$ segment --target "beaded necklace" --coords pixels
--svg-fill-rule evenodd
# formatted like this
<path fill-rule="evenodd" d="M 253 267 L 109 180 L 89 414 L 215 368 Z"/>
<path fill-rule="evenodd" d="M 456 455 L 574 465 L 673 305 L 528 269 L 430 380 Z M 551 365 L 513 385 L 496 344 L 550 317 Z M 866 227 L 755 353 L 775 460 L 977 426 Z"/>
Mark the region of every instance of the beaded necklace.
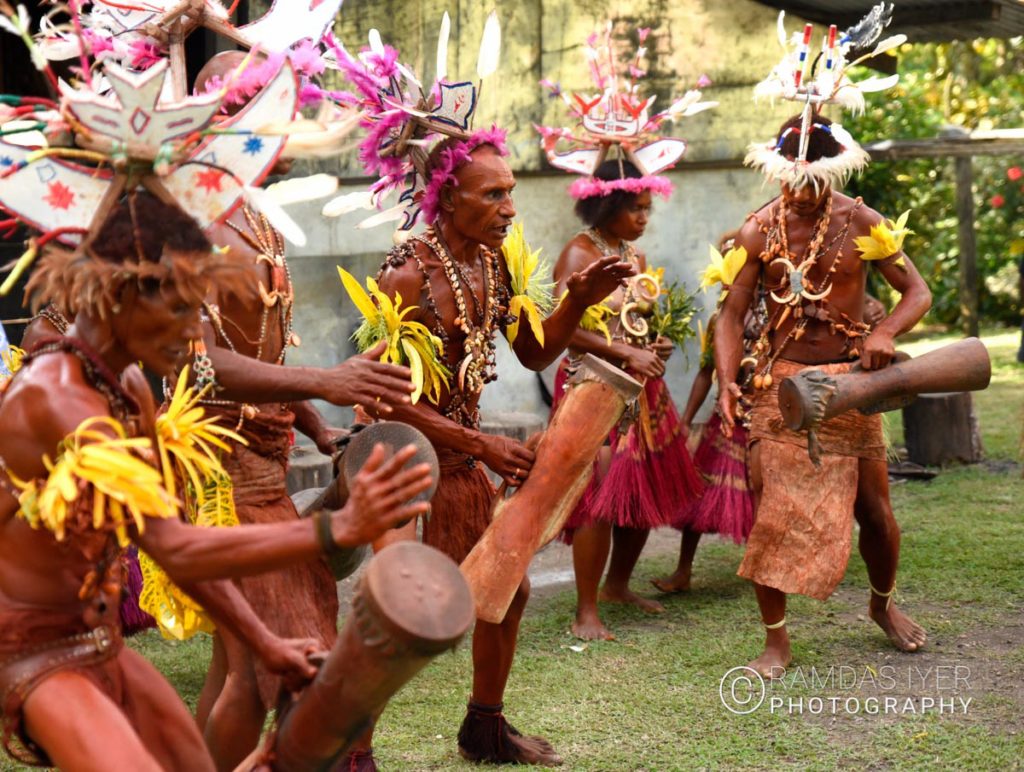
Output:
<path fill-rule="evenodd" d="M 504 318 L 505 311 L 501 306 L 498 279 L 497 251 L 480 247 L 479 257 L 484 273 L 483 299 L 477 296 L 465 271 L 454 258 L 437 229 L 431 225 L 418 240 L 430 249 L 440 262 L 454 299 L 457 312 L 454 325 L 463 332 L 462 356 L 454 373 L 455 384 L 449 383 L 450 401 L 443 413 L 446 417 L 464 426 L 477 428 L 480 421 L 478 398 L 486 384 L 495 380 L 496 360 L 495 332 Z M 447 348 L 450 341 L 434 299 L 429 274 L 418 257 L 412 252 L 424 277 L 424 284 L 428 297 L 427 305 L 434 318 L 434 331 Z M 472 299 L 476 318 L 472 320 L 467 304 L 465 287 Z"/>
<path fill-rule="evenodd" d="M 246 229 L 229 220 L 225 223 L 240 236 L 257 254 L 256 263 L 267 262 L 271 271 L 271 286 L 268 291 L 261 280 L 256 283 L 263 305 L 257 347 L 257 359 L 262 360 L 267 337 L 267 328 L 271 309 L 279 306 L 282 338 L 282 349 L 275 363 L 281 365 L 285 362 L 287 346 L 299 346 L 300 340 L 293 330 L 293 316 L 294 294 L 290 272 L 285 256 L 285 246 L 283 238 L 262 213 L 256 213 L 247 205 L 243 205 L 242 211 L 246 221 Z M 219 336 L 225 341 L 231 350 L 235 352 L 235 347 L 223 328 L 222 320 L 219 314 L 211 312 L 210 316 Z"/>
<path fill-rule="evenodd" d="M 830 333 L 843 332 L 847 337 L 846 349 L 850 348 L 852 339 L 864 336 L 867 326 L 841 314 L 843 320 L 835 320 L 831 317 L 828 299 L 854 216 L 864 202 L 858 197 L 845 223 L 826 246 L 824 242 L 831 223 L 833 197 L 831 193 L 815 224 L 803 258 L 798 263 L 795 253 L 790 251 L 788 233 L 788 207 L 784 199 L 779 200 L 771 225 L 761 227 L 766 236 L 765 249 L 761 256 L 762 261 L 780 265 L 786 269 L 785 277 L 777 287 L 765 289 L 777 305 L 754 348 L 753 354 L 760 364 L 754 369 L 753 384 L 755 389 L 769 389 L 774 381 L 770 370 L 790 342 L 798 340 L 805 334 L 808 323 L 813 319 L 830 324 Z M 770 353 L 770 335 L 779 329 L 791 314 L 796 321 L 774 352 Z M 833 258 L 820 281 L 816 286 L 809 280 L 809 272 L 830 252 Z M 848 353 L 856 355 L 855 348 Z"/>
<path fill-rule="evenodd" d="M 60 335 L 64 335 L 70 325 L 70 323 L 66 316 L 58 310 L 56 306 L 51 303 L 45 306 L 31 318 L 33 322 L 39 319 L 45 319 L 55 328 Z"/>

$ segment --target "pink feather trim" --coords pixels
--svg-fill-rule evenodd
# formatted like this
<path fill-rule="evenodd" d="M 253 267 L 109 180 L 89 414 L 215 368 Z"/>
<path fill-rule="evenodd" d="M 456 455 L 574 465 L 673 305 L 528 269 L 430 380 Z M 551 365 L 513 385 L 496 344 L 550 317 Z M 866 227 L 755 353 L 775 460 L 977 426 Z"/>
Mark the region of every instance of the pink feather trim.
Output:
<path fill-rule="evenodd" d="M 474 132 L 467 140 L 457 141 L 441 152 L 436 166 L 426 184 L 420 206 L 425 222 L 433 223 L 439 214 L 441 192 L 446 184 L 458 185 L 455 173 L 459 167 L 471 160 L 470 155 L 477 148 L 484 145 L 493 145 L 501 156 L 508 155 L 505 130 L 493 126 L 489 129 Z"/>
<path fill-rule="evenodd" d="M 671 196 L 675 186 L 664 176 L 647 175 L 640 178 L 629 178 L 606 181 L 590 177 L 578 179 L 572 183 L 569 189 L 570 195 L 576 199 L 583 199 L 600 196 L 606 196 L 616 191 L 623 191 L 635 194 L 647 191 L 667 199 Z"/>

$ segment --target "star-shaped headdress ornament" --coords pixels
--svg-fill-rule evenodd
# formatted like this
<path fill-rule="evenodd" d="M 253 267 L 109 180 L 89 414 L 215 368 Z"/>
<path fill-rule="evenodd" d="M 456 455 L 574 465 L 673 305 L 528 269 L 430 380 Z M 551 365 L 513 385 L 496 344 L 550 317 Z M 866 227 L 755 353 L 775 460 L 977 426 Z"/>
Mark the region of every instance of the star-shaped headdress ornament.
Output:
<path fill-rule="evenodd" d="M 535 127 L 541 135 L 541 145 L 552 166 L 585 177 L 573 183 L 569 191 L 576 199 L 607 195 L 618 189 L 635 193 L 645 190 L 668 196 L 672 188 L 668 179 L 657 175 L 674 165 L 684 154 L 687 146 L 683 139 L 659 136 L 659 132 L 666 124 L 716 106 L 717 102 L 701 101 L 701 91 L 693 88 L 663 111 L 652 113 L 656 97 L 643 94 L 640 86 L 647 73 L 643 68 L 649 29 L 638 29 L 639 46 L 633 59 L 624 68 L 615 58 L 612 43 L 612 28 L 610 22 L 601 35 L 590 35 L 583 50 L 595 89 L 593 94 L 565 93 L 558 84 L 545 80 L 540 82 L 564 103 L 576 121 L 573 127 Z M 617 156 L 634 164 L 643 176 L 608 181 L 594 178 L 593 173 L 608 158 Z"/>
<path fill-rule="evenodd" d="M 63 244 L 79 252 L 88 252 L 92 238 L 120 198 L 141 189 L 184 210 L 204 228 L 227 216 L 244 198 L 259 192 L 256 188 L 282 152 L 287 135 L 271 128 L 296 112 L 297 84 L 295 73 L 286 61 L 265 86 L 240 112 L 214 125 L 214 118 L 228 88 L 195 96 L 172 97 L 177 89 L 169 87 L 175 63 L 164 58 L 141 72 L 130 71 L 109 60 L 99 64 L 89 56 L 86 38 L 80 38 L 83 61 L 76 86 L 56 79 L 28 31 L 28 14 L 14 14 L 3 18 L 2 30 L 14 31 L 31 47 L 34 65 L 46 73 L 60 99 L 5 96 L 0 117 L 0 207 L 12 217 L 3 223 L 9 231 L 18 223 L 38 232 L 0 287 L 0 295 L 9 291 L 50 241 Z"/>
<path fill-rule="evenodd" d="M 746 164 L 762 171 L 769 179 L 784 182 L 793 187 L 828 184 L 840 185 L 854 172 L 866 166 L 870 157 L 840 124 L 825 125 L 814 122 L 814 116 L 825 104 L 836 104 L 857 113 L 863 111 L 865 104 L 864 94 L 886 90 L 898 83 L 898 74 L 885 77 L 871 77 L 855 82 L 848 75 L 849 69 L 860 62 L 894 49 L 906 41 L 906 36 L 901 34 L 879 40 L 892 18 L 893 3 L 880 2 L 861 21 L 841 33 L 835 24 L 830 26 L 822 42 L 820 53 L 812 59 L 813 24 L 806 24 L 803 30 L 788 37 L 785 28 L 785 12 L 780 12 L 777 25 L 779 42 L 785 52 L 783 59 L 774 67 L 769 76 L 755 87 L 755 99 L 783 99 L 803 104 L 801 124 L 777 139 L 751 145 L 745 160 Z M 808 145 L 812 131 L 828 131 L 842 148 L 839 155 L 807 162 Z M 792 158 L 782 154 L 781 147 L 791 132 L 799 132 L 798 153 Z M 855 51 L 867 52 L 851 62 L 847 58 Z"/>

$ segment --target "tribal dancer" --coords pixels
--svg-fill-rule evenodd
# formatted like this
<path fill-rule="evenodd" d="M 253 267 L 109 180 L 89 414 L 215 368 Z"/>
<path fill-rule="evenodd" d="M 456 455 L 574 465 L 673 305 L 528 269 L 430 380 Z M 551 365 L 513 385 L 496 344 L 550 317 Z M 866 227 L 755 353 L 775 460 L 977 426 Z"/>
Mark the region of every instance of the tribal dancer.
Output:
<path fill-rule="evenodd" d="M 154 418 L 153 400 L 135 362 L 170 376 L 188 351 L 188 341 L 200 336 L 199 308 L 212 282 L 226 282 L 226 259 L 216 254 L 195 222 L 175 206 L 133 190 L 102 221 L 97 234 L 74 252 L 49 245 L 30 280 L 29 291 L 75 312 L 76 320 L 64 337 L 40 341 L 0 398 L 0 563 L 0 691 L 5 749 L 21 762 L 64 768 L 211 770 L 215 768 L 190 713 L 167 681 L 140 655 L 124 647 L 117 612 L 121 580 L 120 556 L 127 543 L 136 542 L 223 627 L 251 645 L 265 665 L 294 687 L 315 673 L 306 655 L 319 646 L 315 640 L 282 640 L 266 628 L 229 581 L 214 581 L 315 559 L 324 548 L 362 544 L 421 509 L 398 506 L 390 491 L 411 479 L 390 479 L 400 467 L 390 462 L 376 469 L 363 493 L 329 518 L 330 546 L 317 531 L 322 520 L 232 529 L 193 529 L 176 518 L 177 502 L 165 482 L 170 469 L 150 465 L 175 454 L 189 430 Z M 421 467 L 408 491 L 421 489 L 430 479 Z"/>
<path fill-rule="evenodd" d="M 441 462 L 441 480 L 424 527 L 424 540 L 461 563 L 488 526 L 495 492 L 483 467 L 491 468 L 512 488 L 524 483 L 531 471 L 534 453 L 516 440 L 479 432 L 479 401 L 485 384 L 495 379 L 495 335 L 504 332 L 521 363 L 534 370 L 543 369 L 563 351 L 586 309 L 615 290 L 635 269 L 614 255 L 601 258 L 582 271 L 566 277 L 567 296 L 544 321 L 521 309 L 518 318 L 508 315 L 529 293 L 521 267 L 508 257 L 503 261 L 500 251 L 516 213 L 511 194 L 516 181 L 505 159 L 504 132 L 497 129 L 469 132 L 469 114 L 456 116 L 465 129 L 453 129 L 445 104 L 476 105 L 473 84 L 440 84 L 442 106 L 410 104 L 417 112 L 392 110 L 391 105 L 404 105 L 410 87 L 396 66 L 397 53 L 386 46 L 383 53 L 363 52 L 365 66 L 352 59 L 338 59 L 362 94 L 371 132 L 361 155 L 378 172 L 383 164 L 393 173 L 376 188 L 385 192 L 390 184 L 423 192 L 407 198 L 406 223 L 411 226 L 421 215 L 429 227 L 390 252 L 379 276 L 380 291 L 409 312 L 408 322 L 424 324 L 436 341 L 437 361 L 426 364 L 434 372 L 446 372 L 434 399 L 420 399 L 415 406 L 395 408 L 394 416 L 420 428 L 436 446 Z M 545 739 L 520 735 L 503 717 L 503 695 L 514 657 L 518 629 L 530 590 L 525 577 L 502 624 L 477 621 L 472 645 L 473 683 L 467 714 L 457 737 L 460 755 L 476 762 L 556 765 L 562 761 Z M 441 130 L 450 135 L 422 159 L 420 143 L 394 148 L 396 136 L 417 140 Z M 372 129 L 387 120 L 398 121 L 390 133 L 375 133 Z M 448 100 L 450 89 L 460 89 L 467 99 Z M 495 34 L 493 20 L 484 35 Z M 414 539 L 415 525 L 407 535 Z"/>
<path fill-rule="evenodd" d="M 704 492 L 681 516 L 675 526 L 682 530 L 679 559 L 675 571 L 669 576 L 650 580 L 655 587 L 665 593 L 686 592 L 690 587 L 693 560 L 702 534 L 718 533 L 740 544 L 746 541 L 754 521 L 754 501 L 748 475 L 747 422 L 742 421 L 734 426 L 731 436 L 723 434 L 721 416 L 716 411 L 702 428 L 694 462 L 704 480 Z M 700 368 L 692 386 L 682 418 L 683 425 L 688 435 L 694 419 L 712 389 L 714 370 L 714 331 L 718 313 L 716 308 L 701 339 Z M 702 288 L 719 283 L 723 286 L 718 302 L 719 306 L 728 295 L 729 288 L 746 259 L 745 251 L 735 249 L 733 233 L 722 240 L 720 248 L 726 251 L 724 256 L 712 247 L 712 263 L 703 273 Z M 745 348 L 760 336 L 763 303 L 758 302 L 747 315 L 744 334 Z M 746 396 L 751 375 L 749 369 L 739 380 Z"/>
<path fill-rule="evenodd" d="M 140 184 L 163 203 L 177 197 L 193 217 L 207 228 L 242 199 L 256 194 L 253 188 L 279 156 L 286 137 L 278 133 L 252 137 L 253 129 L 293 112 L 297 97 L 296 80 L 288 64 L 270 73 L 269 81 L 241 113 L 222 122 L 215 133 L 207 136 L 207 126 L 227 92 L 221 90 L 177 101 L 160 101 L 161 86 L 168 73 L 167 62 L 160 62 L 138 74 L 108 64 L 103 71 L 113 93 L 101 95 L 87 86 L 65 92 L 63 103 L 47 117 L 49 134 L 58 137 L 73 129 L 77 140 L 90 150 L 48 146 L 35 153 L 4 147 L 17 161 L 2 175 L 0 203 L 21 218 L 49 229 L 31 244 L 4 285 L 11 286 L 48 241 L 87 239 L 121 195 L 133 192 Z M 343 402 L 382 397 L 385 412 L 389 403 L 408 400 L 410 372 L 367 360 L 358 360 L 327 371 L 290 370 L 266 365 L 273 373 L 241 395 L 226 390 L 217 396 L 255 401 L 265 394 L 267 399 L 292 400 L 322 395 Z M 80 324 L 76 313 L 94 297 L 79 298 L 79 288 L 102 298 L 115 290 L 122 275 L 112 268 L 106 282 L 84 280 L 92 275 L 79 270 L 64 279 L 73 281 L 74 292 L 52 293 L 52 301 Z M 54 197 L 39 189 L 35 164 L 44 158 L 65 211 L 41 205 Z M 240 369 L 252 374 L 262 367 L 252 359 L 239 366 L 228 351 L 221 376 L 226 386 L 250 383 L 235 376 Z M 243 302 L 254 291 L 235 282 L 217 285 L 215 297 L 236 296 Z M 201 356 L 198 378 L 201 385 L 215 387 L 217 374 Z M 60 161 L 62 155 L 97 163 L 96 171 Z M 280 524 L 280 532 L 305 532 L 312 524 L 292 522 Z M 253 637 L 227 625 L 222 631 L 250 643 Z M 147 264 L 159 258 L 159 243 L 156 256 L 144 261 L 143 278 L 158 272 Z M 216 529 L 207 530 L 212 545 L 227 538 Z M 103 311 L 107 315 L 124 304 L 116 296 Z M 278 285 L 279 266 L 274 259 L 273 289 L 287 289 Z M 263 467 L 252 476 L 264 482 L 269 472 Z M 203 489 L 193 478 L 189 491 L 198 495 Z M 315 554 L 305 556 L 315 568 L 321 563 Z M 232 168 L 209 165 L 214 156 Z M 193 598 L 205 607 L 207 593 Z M 333 581 L 327 603 L 335 603 Z M 322 646 L 328 641 L 313 639 L 312 646 Z M 208 609 L 216 620 L 216 605 Z M 188 312 L 182 304 L 175 313 Z M 270 568 L 285 567 L 280 560 Z M 161 109 L 152 114 L 154 101 Z"/>
<path fill-rule="evenodd" d="M 701 91 L 692 90 L 663 112 L 650 116 L 639 91 L 647 30 L 639 30 L 640 47 L 625 79 L 613 68 L 610 24 L 602 38 L 588 41 L 588 57 L 597 86 L 605 93 L 589 107 L 578 95 L 575 102 L 549 84 L 579 118 L 580 137 L 572 129 L 541 127 L 542 145 L 552 166 L 587 176 L 575 181 L 569 191 L 576 200 L 576 214 L 588 228 L 574 237 L 563 250 L 553 273 L 561 291 L 564 278 L 613 253 L 634 264 L 640 275 L 592 314 L 610 313 L 618 317 L 606 327 L 608 338 L 582 327 L 571 338 L 572 355 L 558 367 L 552 415 L 557 408 L 568 379 L 584 352 L 599 356 L 646 381 L 634 422 L 613 431 L 599 459 L 591 483 L 566 525 L 564 539 L 572 544 L 578 601 L 572 633 L 581 639 L 615 639 L 599 617 L 598 601 L 633 604 L 652 614 L 665 611 L 661 604 L 638 595 L 629 588 L 629 580 L 652 528 L 675 523 L 701 490 L 701 483 L 686 446 L 686 435 L 663 377 L 675 343 L 652 332 L 648 320 L 662 291 L 659 280 L 648 269 L 645 257 L 631 245 L 646 229 L 653 193 L 668 198 L 673 185 L 657 173 L 670 167 L 685 153 L 686 143 L 680 139 L 658 136 L 652 132 L 667 122 L 713 107 L 715 102 L 699 102 Z M 597 593 L 610 550 L 611 558 L 603 588 Z M 567 152 L 558 151 L 559 141 L 571 146 Z"/>
<path fill-rule="evenodd" d="M 210 297 L 204 305 L 204 344 L 194 363 L 201 379 L 215 380 L 215 396 L 202 401 L 205 410 L 236 430 L 246 442 L 231 442 L 231 452 L 222 462 L 231 480 L 235 512 L 240 523 L 292 522 L 299 516 L 286 489 L 286 474 L 293 427 L 312 439 L 320 451 L 331 456 L 338 431 L 329 428 L 309 399 L 320 398 L 341 406 L 380 400 L 385 414 L 391 404 L 408 403 L 411 389 L 409 369 L 384 364 L 371 357 L 356 357 L 330 369 L 285 367 L 286 348 L 300 344 L 292 326 L 294 295 L 282 236 L 263 215 L 246 202 L 222 224 L 207 230 L 212 241 L 255 268 L 255 282 L 244 290 Z M 280 681 L 253 657 L 251 650 L 229 632 L 216 632 L 213 659 L 199 703 L 197 717 L 219 769 L 232 769 L 256 746 L 268 711 L 275 707 Z M 314 638 L 322 648 L 329 649 L 337 635 L 338 600 L 335 579 L 325 561 L 320 560 L 273 573 L 244 578 L 239 584 L 244 596 L 271 630 L 288 637 Z M 208 83 L 226 80 L 244 62 L 243 52 L 226 52 L 213 57 L 196 77 L 196 91 L 206 92 Z M 280 158 L 271 173 L 285 174 L 291 162 Z"/>
<path fill-rule="evenodd" d="M 757 91 L 775 93 L 806 103 L 805 111 L 783 125 L 776 139 L 764 145 L 752 145 L 747 161 L 781 184 L 781 195 L 748 218 L 736 241 L 749 255 L 724 302 L 715 333 L 715 356 L 719 385 L 718 405 L 727 432 L 734 426 L 740 389 L 736 382 L 742 355 L 743 319 L 760 283 L 767 292 L 768 323 L 754 349 L 754 389 L 751 432 L 751 475 L 758 509 L 739 574 L 754 582 L 766 634 L 765 652 L 749 665 L 765 676 L 780 675 L 792 659 L 786 624 L 786 594 L 795 592 L 826 600 L 842 578 L 848 561 L 853 515 L 860 525 L 859 547 L 868 569 L 871 592 L 868 613 L 900 650 L 916 651 L 924 645 L 926 632 L 893 604 L 900 538 L 889 500 L 887 468 L 880 416 L 848 412 L 824 423 L 816 434 L 822 451 L 820 468 L 808 460 L 807 437 L 783 428 L 778 405 L 778 385 L 788 376 L 811 367 L 830 373 L 846 372 L 858 361 L 865 370 L 886 367 L 894 357 L 894 338 L 912 328 L 930 307 L 930 291 L 902 249 L 906 218 L 889 223 L 859 200 L 833 190 L 868 161 L 868 156 L 842 127 L 817 114 L 815 106 L 831 101 L 855 102 L 869 86 L 851 83 L 845 76 L 845 53 L 852 47 L 868 49 L 880 35 L 885 19 L 870 17 L 838 38 L 834 25 L 825 41 L 823 73 L 815 80 L 802 78 L 809 28 L 794 52 Z M 870 331 L 863 319 L 867 271 L 871 264 L 902 297 L 890 315 Z M 872 55 L 902 42 L 898 36 L 879 42 Z"/>

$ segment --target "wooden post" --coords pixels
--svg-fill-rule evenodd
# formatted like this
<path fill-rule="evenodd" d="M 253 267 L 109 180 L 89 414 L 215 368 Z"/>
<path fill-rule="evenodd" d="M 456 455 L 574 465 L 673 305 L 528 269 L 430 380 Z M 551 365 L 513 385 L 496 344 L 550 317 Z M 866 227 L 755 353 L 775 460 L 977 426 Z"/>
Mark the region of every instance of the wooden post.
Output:
<path fill-rule="evenodd" d="M 959 291 L 962 327 L 965 335 L 975 337 L 979 336 L 979 296 L 976 239 L 974 223 L 973 176 L 973 164 L 971 156 L 959 156 L 955 158 L 956 208 L 958 220 L 959 270 Z M 947 126 L 940 131 L 939 138 L 969 140 L 970 134 L 961 127 Z"/>

